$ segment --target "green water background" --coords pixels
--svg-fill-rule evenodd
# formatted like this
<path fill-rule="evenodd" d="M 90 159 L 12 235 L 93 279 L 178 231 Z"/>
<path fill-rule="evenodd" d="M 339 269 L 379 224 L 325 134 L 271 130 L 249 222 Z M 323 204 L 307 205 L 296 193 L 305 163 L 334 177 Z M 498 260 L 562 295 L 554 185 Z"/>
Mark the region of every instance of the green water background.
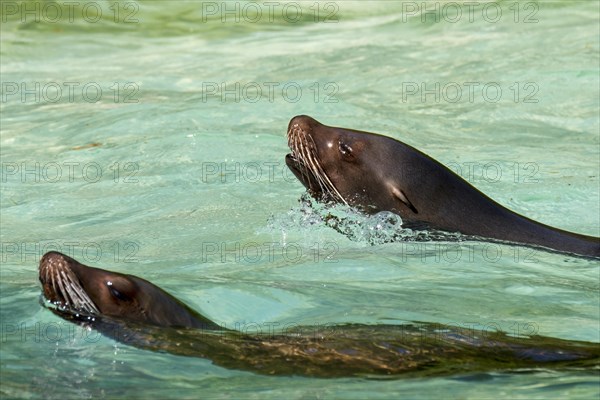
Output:
<path fill-rule="evenodd" d="M 466 3 L 422 2 L 283 2 L 271 9 L 265 3 L 227 2 L 225 15 L 222 2 L 172 1 L 81 2 L 71 8 L 63 2 L 26 2 L 1 3 L 1 243 L 1 397 L 62 398 L 147 397 L 230 398 L 598 398 L 598 372 L 489 373 L 471 376 L 385 381 L 262 377 L 212 366 L 208 360 L 183 358 L 133 349 L 62 322 L 38 304 L 37 263 L 42 252 L 56 247 L 88 264 L 141 276 L 163 287 L 218 322 L 242 329 L 255 329 L 267 323 L 312 325 L 351 322 L 376 324 L 421 321 L 499 328 L 517 335 L 537 334 L 599 343 L 599 266 L 592 261 L 517 247 L 480 244 L 369 244 L 367 240 L 352 241 L 306 216 L 297 202 L 304 190 L 284 166 L 286 124 L 293 115 L 308 114 L 325 123 L 387 134 L 419 148 L 449 166 L 494 199 L 527 216 L 564 229 L 600 236 L 599 152 L 599 5 L 596 1 L 482 2 L 472 8 Z M 366 220 L 367 231 L 377 228 Z"/>

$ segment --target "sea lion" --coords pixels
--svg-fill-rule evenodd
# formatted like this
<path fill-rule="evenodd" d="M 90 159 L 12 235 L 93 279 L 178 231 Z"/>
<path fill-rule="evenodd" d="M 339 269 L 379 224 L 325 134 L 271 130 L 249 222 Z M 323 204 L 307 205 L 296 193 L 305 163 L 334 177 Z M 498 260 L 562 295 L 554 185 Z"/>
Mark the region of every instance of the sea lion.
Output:
<path fill-rule="evenodd" d="M 501 332 L 478 330 L 424 323 L 407 325 L 319 325 L 286 329 L 280 333 L 250 334 L 225 329 L 191 309 L 160 288 L 141 278 L 86 266 L 67 256 L 56 252 L 50 252 L 42 257 L 39 267 L 39 279 L 42 285 L 43 293 L 53 312 L 64 319 L 91 327 L 116 340 L 135 347 L 179 355 L 208 358 L 216 365 L 270 375 L 297 375 L 324 378 L 356 376 L 381 377 L 417 377 L 527 368 L 587 369 L 593 372 L 600 362 L 600 345 L 592 343 L 571 341 L 536 336 L 532 338 L 508 336 Z"/>
<path fill-rule="evenodd" d="M 72 258 L 57 252 L 48 252 L 41 259 L 39 269 L 39 277 L 46 298 L 51 300 L 60 310 L 77 310 L 83 319 L 88 316 L 96 316 L 117 317 L 121 319 L 128 319 L 145 324 L 167 327 L 188 327 L 204 329 L 221 329 L 221 327 L 196 312 L 160 288 L 141 278 L 131 275 L 116 273 L 84 265 Z"/>
<path fill-rule="evenodd" d="M 528 245 L 584 256 L 600 257 L 600 238 L 570 232 L 545 225 L 513 212 L 488 197 L 445 166 L 418 150 L 395 139 L 378 134 L 324 125 L 309 116 L 301 115 L 290 119 L 287 136 L 291 154 L 286 155 L 286 163 L 296 176 L 317 200 L 345 203 L 368 213 L 388 211 L 398 214 L 402 218 L 403 226 L 419 230 L 430 229 L 459 233 L 475 238 L 483 238 Z"/>

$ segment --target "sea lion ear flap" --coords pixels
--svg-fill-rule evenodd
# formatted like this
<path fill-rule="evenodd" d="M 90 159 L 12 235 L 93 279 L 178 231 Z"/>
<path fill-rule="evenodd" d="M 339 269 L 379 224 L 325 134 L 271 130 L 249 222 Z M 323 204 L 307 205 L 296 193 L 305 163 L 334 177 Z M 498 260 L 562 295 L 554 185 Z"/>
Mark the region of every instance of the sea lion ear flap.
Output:
<path fill-rule="evenodd" d="M 403 191 L 399 189 L 394 186 L 392 186 L 392 194 L 399 200 L 403 203 L 416 214 L 418 214 L 418 211 L 410 201 Z"/>

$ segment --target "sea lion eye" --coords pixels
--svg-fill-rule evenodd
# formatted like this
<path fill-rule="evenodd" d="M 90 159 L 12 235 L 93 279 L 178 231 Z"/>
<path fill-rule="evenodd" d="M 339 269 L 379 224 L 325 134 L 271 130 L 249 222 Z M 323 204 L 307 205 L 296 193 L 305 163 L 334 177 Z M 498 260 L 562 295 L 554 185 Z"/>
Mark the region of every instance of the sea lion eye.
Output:
<path fill-rule="evenodd" d="M 124 301 L 128 300 L 128 298 L 120 292 L 117 290 L 111 287 L 110 290 L 111 294 L 116 298 L 120 300 Z"/>
<path fill-rule="evenodd" d="M 107 284 L 109 291 L 113 297 L 121 301 L 129 301 L 130 299 L 129 297 L 117 289 L 111 281 L 108 281 Z"/>
<path fill-rule="evenodd" d="M 343 155 L 348 156 L 352 154 L 352 147 L 351 147 L 345 143 L 340 141 L 338 146 L 339 150 Z"/>

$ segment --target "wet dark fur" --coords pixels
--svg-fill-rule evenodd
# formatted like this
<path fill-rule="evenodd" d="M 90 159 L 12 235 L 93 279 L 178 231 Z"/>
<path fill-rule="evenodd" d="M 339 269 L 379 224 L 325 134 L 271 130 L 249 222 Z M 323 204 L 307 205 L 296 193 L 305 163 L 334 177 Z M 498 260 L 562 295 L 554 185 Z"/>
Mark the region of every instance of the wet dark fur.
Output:
<path fill-rule="evenodd" d="M 288 129 L 288 144 L 292 152 L 286 156 L 286 164 L 317 200 L 344 203 L 368 213 L 388 211 L 401 215 L 403 226 L 419 230 L 437 230 L 460 233 L 476 239 L 487 239 L 528 245 L 581 256 L 600 258 L 600 238 L 569 232 L 539 223 L 509 210 L 488 197 L 445 166 L 418 150 L 392 138 L 372 133 L 327 126 L 307 116 L 297 116 L 290 121 Z"/>
<path fill-rule="evenodd" d="M 103 270 L 86 266 L 63 254 L 52 252 L 42 256 L 39 268 L 39 276 L 44 296 L 54 314 L 72 322 L 87 325 L 120 342 L 143 349 L 168 352 L 177 355 L 206 358 L 221 366 L 271 375 L 298 375 L 325 378 L 356 376 L 371 377 L 419 377 L 518 369 L 534 371 L 539 368 L 595 370 L 600 362 L 600 348 L 599 344 L 540 337 L 510 337 L 501 332 L 473 330 L 428 323 L 404 325 L 324 325 L 309 327 L 295 327 L 280 333 L 259 334 L 246 334 L 222 328 L 209 319 L 194 311 L 158 287 L 138 277 Z"/>

